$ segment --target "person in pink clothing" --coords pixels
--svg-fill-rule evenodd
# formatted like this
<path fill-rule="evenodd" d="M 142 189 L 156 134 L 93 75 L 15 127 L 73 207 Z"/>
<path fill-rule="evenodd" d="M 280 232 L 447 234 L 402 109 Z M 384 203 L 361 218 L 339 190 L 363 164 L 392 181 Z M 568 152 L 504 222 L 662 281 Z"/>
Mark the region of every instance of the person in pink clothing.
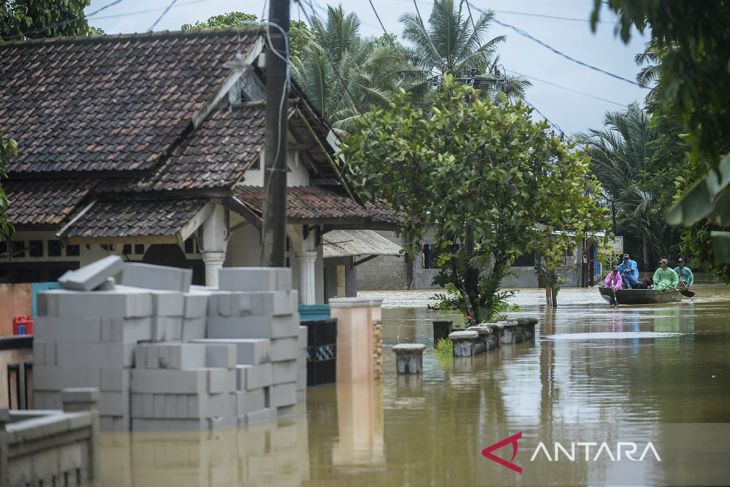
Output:
<path fill-rule="evenodd" d="M 604 280 L 604 286 L 607 288 L 611 288 L 614 292 L 620 290 L 622 287 L 622 279 L 618 268 L 616 267 L 608 274 Z"/>

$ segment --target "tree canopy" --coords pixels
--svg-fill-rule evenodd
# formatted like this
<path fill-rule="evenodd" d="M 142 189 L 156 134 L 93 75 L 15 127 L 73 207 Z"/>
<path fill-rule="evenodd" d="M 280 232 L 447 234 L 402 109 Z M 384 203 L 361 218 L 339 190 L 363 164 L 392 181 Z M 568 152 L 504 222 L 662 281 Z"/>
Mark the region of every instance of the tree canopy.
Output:
<path fill-rule="evenodd" d="M 93 34 L 95 31 L 89 26 L 83 10 L 90 4 L 92 0 L 1 0 L 0 5 L 0 39 L 6 41 L 65 36 L 80 36 Z"/>
<path fill-rule="evenodd" d="M 461 309 L 475 321 L 492 318 L 500 301 L 499 283 L 506 273 L 510 260 L 525 252 L 536 251 L 553 261 L 560 259 L 567 243 L 581 237 L 586 230 L 602 230 L 608 227 L 607 210 L 598 205 L 596 196 L 602 193 L 599 183 L 589 172 L 589 159 L 572 145 L 551 134 L 546 123 L 531 121 L 529 108 L 521 102 L 508 103 L 504 96 L 497 103 L 446 75 L 441 89 L 434 95 L 431 109 L 413 105 L 408 94 L 402 91 L 388 107 L 371 111 L 356 121 L 356 130 L 343 140 L 342 150 L 364 197 L 385 202 L 404 211 L 404 220 L 399 230 L 415 243 L 407 252 L 415 253 L 427 229 L 434 230 L 440 275 L 438 282 L 459 291 Z"/>

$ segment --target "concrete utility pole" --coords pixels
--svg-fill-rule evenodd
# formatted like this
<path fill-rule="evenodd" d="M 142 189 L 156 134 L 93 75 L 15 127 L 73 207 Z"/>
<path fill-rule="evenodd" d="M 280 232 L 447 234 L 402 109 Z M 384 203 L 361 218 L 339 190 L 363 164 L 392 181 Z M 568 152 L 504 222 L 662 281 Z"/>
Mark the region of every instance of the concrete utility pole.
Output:
<path fill-rule="evenodd" d="M 262 265 L 269 267 L 284 267 L 286 263 L 285 259 L 286 245 L 286 194 L 287 184 L 288 122 L 287 116 L 288 106 L 287 61 L 286 40 L 280 29 L 270 25 L 268 29 L 271 44 L 266 55 L 266 127 L 264 189 L 262 234 Z M 269 22 L 279 25 L 288 35 L 290 20 L 290 0 L 270 0 Z M 274 49 L 280 56 L 269 50 Z"/>

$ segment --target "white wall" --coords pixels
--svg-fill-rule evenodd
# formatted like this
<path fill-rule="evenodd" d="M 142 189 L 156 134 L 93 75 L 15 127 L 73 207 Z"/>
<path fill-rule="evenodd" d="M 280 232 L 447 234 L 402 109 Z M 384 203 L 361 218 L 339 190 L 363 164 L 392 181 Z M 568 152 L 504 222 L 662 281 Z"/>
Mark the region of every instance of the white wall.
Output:
<path fill-rule="evenodd" d="M 287 162 L 289 170 L 287 174 L 287 186 L 291 187 L 300 186 L 305 186 L 309 185 L 309 175 L 306 167 L 300 160 L 298 151 L 290 151 L 288 155 L 288 160 Z M 241 184 L 252 186 L 264 186 L 264 177 L 262 169 L 250 169 L 244 173 Z M 262 150 L 260 161 L 260 166 L 264 159 Z"/>

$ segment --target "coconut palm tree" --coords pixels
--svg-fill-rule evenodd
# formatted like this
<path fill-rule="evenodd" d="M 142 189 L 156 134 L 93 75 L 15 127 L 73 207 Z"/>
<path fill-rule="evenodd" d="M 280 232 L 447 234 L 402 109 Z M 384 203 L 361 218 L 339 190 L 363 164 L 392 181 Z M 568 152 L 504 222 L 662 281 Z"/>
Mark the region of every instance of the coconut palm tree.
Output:
<path fill-rule="evenodd" d="M 383 39 L 365 39 L 360 36 L 360 21 L 354 13 L 347 14 L 339 7 L 328 7 L 326 20 L 312 18 L 312 40 L 293 63 L 293 73 L 312 104 L 338 129 L 346 131 L 356 117 L 373 106 L 384 106 L 389 102 L 390 96 L 403 86 L 407 86 L 407 77 L 416 71 L 406 61 L 406 51 L 391 38 Z"/>
<path fill-rule="evenodd" d="M 668 228 L 663 217 L 666 208 L 659 207 L 657 194 L 647 185 L 641 182 L 646 178 L 647 164 L 651 157 L 651 142 L 657 136 L 651 126 L 649 117 L 637 104 L 631 104 L 625 112 L 607 112 L 603 130 L 590 129 L 587 133 L 578 133 L 577 138 L 591 157 L 591 169 L 606 191 L 605 196 L 616 211 L 616 217 L 624 232 L 635 236 L 641 241 L 644 265 L 648 268 L 653 264 L 652 256 L 668 256 L 671 251 L 671 241 L 667 238 Z"/>
<path fill-rule="evenodd" d="M 526 87 L 530 85 L 527 80 L 497 72 L 498 65 L 497 46 L 506 39 L 503 35 L 489 38 L 488 31 L 495 14 L 490 11 L 484 13 L 476 20 L 471 17 L 466 0 L 435 0 L 426 26 L 419 12 L 406 14 L 399 19 L 404 25 L 403 37 L 410 43 L 413 58 L 429 80 L 441 80 L 445 74 L 471 82 L 477 82 L 483 91 L 492 92 L 499 87 L 506 90 L 513 96 L 522 96 Z"/>

